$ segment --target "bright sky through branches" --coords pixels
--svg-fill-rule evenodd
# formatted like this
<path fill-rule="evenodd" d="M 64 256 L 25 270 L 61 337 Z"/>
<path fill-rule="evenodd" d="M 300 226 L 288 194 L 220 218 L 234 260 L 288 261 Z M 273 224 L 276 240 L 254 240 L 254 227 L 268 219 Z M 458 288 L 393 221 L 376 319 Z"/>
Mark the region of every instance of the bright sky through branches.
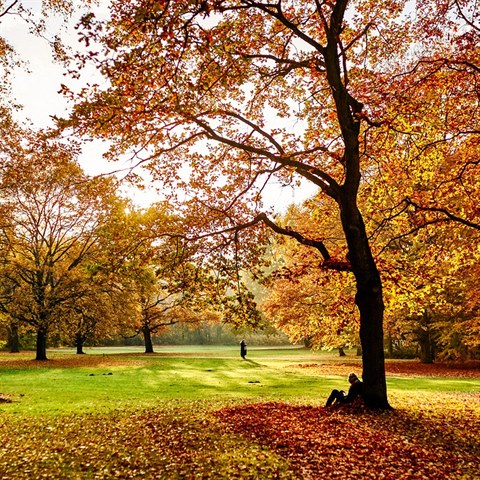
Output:
<path fill-rule="evenodd" d="M 67 101 L 59 91 L 62 83 L 74 88 L 81 88 L 83 82 L 102 82 L 101 77 L 91 70 L 78 82 L 65 75 L 66 68 L 54 61 L 51 48 L 46 39 L 52 40 L 57 34 L 64 43 L 74 50 L 83 47 L 77 40 L 77 33 L 74 27 L 80 17 L 74 16 L 66 25 L 62 17 L 49 17 L 44 34 L 45 39 L 37 37 L 30 32 L 31 27 L 21 18 L 15 15 L 5 15 L 0 22 L 2 34 L 15 49 L 19 58 L 24 62 L 23 67 L 16 68 L 12 77 L 12 91 L 14 101 L 24 107 L 15 114 L 19 122 L 31 121 L 36 128 L 45 128 L 53 125 L 52 116 L 66 116 L 69 106 Z M 266 208 L 272 208 L 276 211 L 284 211 L 289 204 L 302 202 L 315 193 L 316 188 L 309 184 L 303 184 L 301 188 L 294 186 L 282 186 L 278 183 L 269 185 L 264 191 L 264 200 Z M 109 163 L 101 157 L 107 146 L 97 141 L 85 144 L 81 158 L 81 164 L 87 173 L 93 175 L 126 169 L 131 165 L 127 162 Z M 144 204 L 154 199 L 155 195 L 147 187 L 146 191 L 133 193 L 134 201 Z M 40 12 L 41 0 L 23 0 L 22 5 L 37 14 Z M 101 6 L 94 8 L 95 13 L 100 17 L 109 15 L 105 2 L 101 2 Z"/>

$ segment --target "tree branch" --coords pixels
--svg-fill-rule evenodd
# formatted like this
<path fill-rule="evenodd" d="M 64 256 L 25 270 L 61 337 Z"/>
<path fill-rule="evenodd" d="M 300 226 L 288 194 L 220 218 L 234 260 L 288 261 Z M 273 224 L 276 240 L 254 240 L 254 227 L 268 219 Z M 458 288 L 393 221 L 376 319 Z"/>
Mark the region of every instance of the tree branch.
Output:
<path fill-rule="evenodd" d="M 19 0 L 15 0 L 12 4 L 7 7 L 6 8 L 1 14 L 0 12 L 0 18 L 8 14 L 11 9 L 19 2 Z"/>
<path fill-rule="evenodd" d="M 273 153 L 263 148 L 256 147 L 252 145 L 248 145 L 232 139 L 224 137 L 217 133 L 210 125 L 196 117 L 189 118 L 204 130 L 209 138 L 223 144 L 267 158 L 278 164 L 295 168 L 300 174 L 322 189 L 327 194 L 336 199 L 340 193 L 340 188 L 337 182 L 328 174 L 317 168 L 296 160 L 293 160 L 292 156 L 285 152 L 272 136 L 255 125 L 246 119 L 237 114 L 230 113 L 229 115 L 243 122 L 272 143 L 280 154 Z M 229 112 L 221 112 L 226 115 Z"/>
<path fill-rule="evenodd" d="M 431 212 L 440 213 L 444 215 L 451 220 L 460 223 L 464 225 L 475 229 L 480 230 L 480 224 L 478 223 L 472 222 L 464 218 L 458 217 L 460 216 L 455 215 L 444 208 L 432 207 L 428 207 L 422 206 L 418 204 L 409 198 L 405 198 L 405 203 L 412 206 L 417 209 L 423 211 L 427 211 Z"/>

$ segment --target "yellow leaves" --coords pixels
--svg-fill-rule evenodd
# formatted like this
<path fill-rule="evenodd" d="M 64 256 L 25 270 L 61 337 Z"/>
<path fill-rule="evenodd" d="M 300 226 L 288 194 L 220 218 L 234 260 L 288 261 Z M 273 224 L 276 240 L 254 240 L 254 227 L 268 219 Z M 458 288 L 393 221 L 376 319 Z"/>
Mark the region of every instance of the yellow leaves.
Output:
<path fill-rule="evenodd" d="M 246 478 L 293 478 L 286 474 L 285 462 L 268 451 L 246 442 L 238 441 L 232 436 L 219 431 L 201 403 L 181 407 L 164 404 L 161 408 L 136 413 L 116 411 L 110 415 L 68 416 L 57 418 L 11 418 L 4 422 L 0 431 L 0 472 L 2 476 L 11 479 L 52 478 L 59 479 L 82 478 L 120 478 L 143 479 L 198 478 L 237 478 L 238 471 L 243 471 Z"/>

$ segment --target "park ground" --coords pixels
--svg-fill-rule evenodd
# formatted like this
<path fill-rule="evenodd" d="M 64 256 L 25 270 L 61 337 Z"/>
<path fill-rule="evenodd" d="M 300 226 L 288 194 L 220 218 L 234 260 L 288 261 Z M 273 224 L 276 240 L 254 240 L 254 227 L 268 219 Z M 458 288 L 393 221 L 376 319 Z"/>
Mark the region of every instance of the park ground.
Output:
<path fill-rule="evenodd" d="M 423 365 L 413 360 L 387 360 L 387 378 L 389 398 L 394 410 L 386 412 L 371 412 L 360 406 L 327 409 L 323 406 L 331 388 L 347 388 L 346 376 L 350 371 L 361 372 L 360 359 L 351 353 L 341 358 L 330 352 L 312 352 L 299 348 L 251 348 L 247 360 L 241 360 L 235 347 L 158 347 L 155 355 L 145 355 L 138 349 L 92 349 L 79 356 L 68 350 L 49 351 L 49 362 L 34 362 L 30 351 L 19 354 L 0 354 L 0 456 L 0 479 L 232 479 L 236 478 L 265 479 L 480 479 L 480 369 L 478 364 L 445 364 Z"/>

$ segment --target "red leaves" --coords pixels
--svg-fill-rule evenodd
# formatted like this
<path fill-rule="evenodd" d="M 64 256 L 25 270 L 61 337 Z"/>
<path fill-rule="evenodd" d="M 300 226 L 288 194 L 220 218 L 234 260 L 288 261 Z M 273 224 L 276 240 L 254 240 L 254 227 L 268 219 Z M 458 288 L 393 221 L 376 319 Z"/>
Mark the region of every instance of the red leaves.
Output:
<path fill-rule="evenodd" d="M 292 468 L 300 478 L 308 479 L 331 478 L 461 478 L 473 478 L 480 467 L 478 459 L 480 429 L 477 417 L 476 428 L 476 441 L 473 436 L 466 440 L 462 432 L 471 430 L 472 425 L 467 418 L 454 411 L 423 415 L 405 411 L 396 411 L 388 413 L 376 413 L 349 408 L 327 409 L 322 407 L 300 406 L 278 403 L 247 405 L 222 409 L 217 415 L 226 426 L 227 431 L 245 436 L 270 448 L 289 461 Z"/>
<path fill-rule="evenodd" d="M 158 408 L 135 412 L 127 410 L 98 415 L 91 414 L 55 416 L 4 416 L 0 431 L 0 476 L 19 479 L 42 478 L 202 478 L 301 479 L 308 480 L 328 478 L 363 479 L 434 479 L 477 478 L 480 465 L 480 406 L 477 395 L 441 394 L 417 395 L 404 401 L 401 409 L 391 412 L 373 413 L 358 405 L 328 408 L 278 403 L 249 404 L 227 407 L 212 413 L 212 406 L 202 402 L 176 402 L 161 403 Z"/>
<path fill-rule="evenodd" d="M 322 265 L 323 268 L 332 270 L 341 271 L 351 271 L 351 265 L 349 261 L 340 260 L 340 259 L 331 258 L 329 259 L 324 261 Z"/>

